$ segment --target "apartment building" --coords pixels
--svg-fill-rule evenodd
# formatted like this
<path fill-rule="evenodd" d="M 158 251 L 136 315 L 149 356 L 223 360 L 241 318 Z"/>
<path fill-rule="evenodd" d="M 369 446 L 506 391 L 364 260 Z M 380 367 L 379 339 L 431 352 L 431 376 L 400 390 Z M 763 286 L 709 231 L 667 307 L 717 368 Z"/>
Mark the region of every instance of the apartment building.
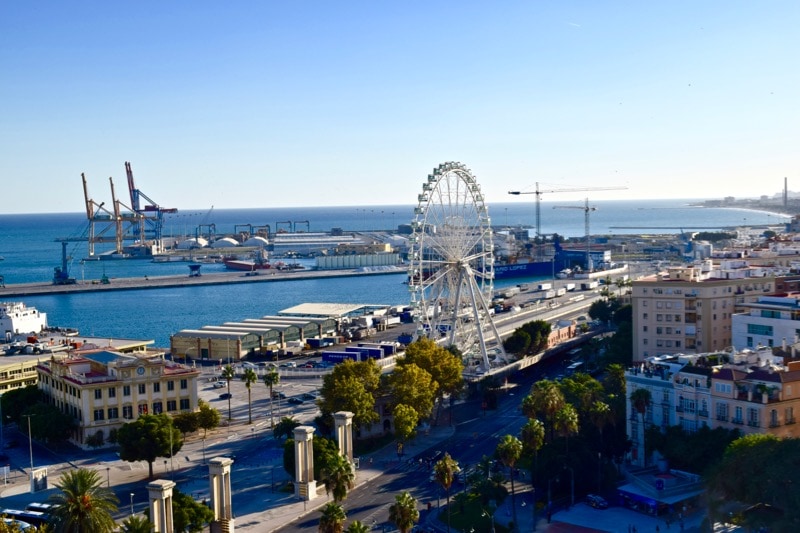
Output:
<path fill-rule="evenodd" d="M 744 304 L 746 311 L 742 313 L 736 313 L 732 318 L 733 345 L 739 348 L 755 348 L 759 346 L 774 347 L 780 346 L 787 350 L 791 348 L 795 350 L 800 339 L 800 293 L 783 296 L 763 296 L 758 298 L 756 302 Z"/>
<path fill-rule="evenodd" d="M 732 317 L 735 313 L 745 311 L 744 304 L 756 301 L 760 296 L 774 292 L 775 278 L 770 276 L 770 270 L 762 267 L 752 267 L 742 260 L 726 260 L 715 266 L 708 260 L 697 266 L 692 265 L 671 268 L 657 274 L 634 281 L 631 288 L 631 300 L 633 308 L 633 358 L 636 363 L 655 355 L 679 353 L 698 353 L 725 349 L 733 345 Z"/>
<path fill-rule="evenodd" d="M 627 430 L 632 442 L 631 463 L 640 466 L 647 466 L 644 454 L 644 428 L 654 425 L 664 427 L 678 425 L 687 431 L 695 431 L 701 427 L 737 429 L 744 433 L 767 433 L 782 437 L 800 437 L 800 432 L 797 428 L 795 414 L 800 407 L 800 362 L 784 363 L 783 358 L 772 354 L 771 348 L 756 350 L 653 356 L 626 372 L 628 399 L 636 389 L 644 388 L 650 392 L 650 401 L 643 419 L 629 401 L 627 416 Z"/>
<path fill-rule="evenodd" d="M 78 428 L 69 439 L 79 446 L 86 447 L 86 438 L 102 435 L 103 441 L 107 441 L 111 432 L 142 414 L 177 413 L 196 410 L 198 405 L 197 382 L 200 371 L 165 359 L 163 352 L 152 350 L 124 353 L 107 348 L 91 348 L 84 350 L 76 350 L 63 355 L 55 355 L 37 365 L 38 385 L 50 403 L 75 419 Z"/>

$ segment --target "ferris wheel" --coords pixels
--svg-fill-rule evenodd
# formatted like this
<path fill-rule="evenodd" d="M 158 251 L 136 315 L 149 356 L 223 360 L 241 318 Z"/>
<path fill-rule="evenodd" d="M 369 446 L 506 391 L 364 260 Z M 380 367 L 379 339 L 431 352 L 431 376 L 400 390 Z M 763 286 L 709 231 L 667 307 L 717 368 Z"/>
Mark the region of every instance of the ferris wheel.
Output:
<path fill-rule="evenodd" d="M 490 366 L 490 355 L 505 359 L 500 336 L 492 320 L 487 301 L 491 300 L 493 285 L 493 254 L 492 231 L 488 211 L 478 184 L 468 168 L 457 162 L 448 162 L 438 166 L 423 185 L 412 225 L 413 232 L 410 239 L 409 288 L 418 326 L 417 333 L 458 348 L 467 359 L 477 359 L 486 371 Z"/>

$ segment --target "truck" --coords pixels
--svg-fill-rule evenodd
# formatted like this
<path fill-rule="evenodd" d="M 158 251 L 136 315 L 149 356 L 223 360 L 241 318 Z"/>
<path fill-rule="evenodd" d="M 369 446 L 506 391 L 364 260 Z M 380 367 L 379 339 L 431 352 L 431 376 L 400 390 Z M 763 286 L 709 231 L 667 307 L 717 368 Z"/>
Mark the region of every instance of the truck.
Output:
<path fill-rule="evenodd" d="M 581 290 L 587 291 L 588 290 L 592 290 L 596 289 L 599 285 L 600 284 L 596 281 L 591 281 L 587 282 L 582 282 L 581 285 Z"/>
<path fill-rule="evenodd" d="M 562 287 L 563 288 L 558 288 L 556 291 L 556 297 L 559 297 L 565 295 L 567 291 L 567 289 Z"/>
<path fill-rule="evenodd" d="M 511 298 L 517 295 L 521 292 L 519 287 L 515 286 L 516 287 L 511 287 L 504 289 L 501 293 L 501 295 L 505 298 Z"/>
<path fill-rule="evenodd" d="M 538 290 L 541 291 L 547 291 L 551 289 L 552 289 L 552 283 L 539 283 L 538 286 Z"/>
<path fill-rule="evenodd" d="M 574 291 L 576 287 L 576 284 L 574 283 L 566 283 L 565 286 L 566 291 Z"/>
<path fill-rule="evenodd" d="M 554 290 L 546 290 L 543 296 L 544 299 L 552 299 L 556 297 L 556 291 Z"/>

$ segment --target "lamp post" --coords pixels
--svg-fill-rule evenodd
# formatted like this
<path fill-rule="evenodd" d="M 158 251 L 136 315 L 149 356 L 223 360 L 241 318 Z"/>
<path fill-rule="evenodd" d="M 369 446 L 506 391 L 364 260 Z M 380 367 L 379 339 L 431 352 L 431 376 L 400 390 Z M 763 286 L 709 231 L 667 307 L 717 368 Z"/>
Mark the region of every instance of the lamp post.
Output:
<path fill-rule="evenodd" d="M 601 452 L 598 452 L 598 494 L 602 493 L 601 486 L 601 472 L 602 460 L 602 456 Z"/>
<path fill-rule="evenodd" d="M 570 503 L 571 501 L 571 506 L 574 506 L 574 472 L 573 468 L 565 465 L 564 468 L 569 470 L 570 472 L 570 492 L 571 496 Z"/>
<path fill-rule="evenodd" d="M 132 491 L 130 494 L 130 510 L 132 516 L 134 513 L 134 494 Z"/>
<path fill-rule="evenodd" d="M 110 467 L 106 467 L 107 473 L 107 487 L 111 488 L 110 487 Z"/>
<path fill-rule="evenodd" d="M 28 430 L 29 442 L 30 464 L 30 477 L 32 480 L 34 465 L 33 460 L 32 447 L 32 443 L 31 424 L 30 420 L 33 414 L 27 414 L 29 415 L 24 415 L 27 419 Z"/>
<path fill-rule="evenodd" d="M 204 466 L 206 464 L 205 445 L 205 438 L 203 438 L 202 441 L 202 450 L 203 462 Z"/>
<path fill-rule="evenodd" d="M 3 429 L 5 418 L 3 417 L 2 410 L 2 395 L 0 395 L 0 449 L 4 449 L 4 442 Z"/>

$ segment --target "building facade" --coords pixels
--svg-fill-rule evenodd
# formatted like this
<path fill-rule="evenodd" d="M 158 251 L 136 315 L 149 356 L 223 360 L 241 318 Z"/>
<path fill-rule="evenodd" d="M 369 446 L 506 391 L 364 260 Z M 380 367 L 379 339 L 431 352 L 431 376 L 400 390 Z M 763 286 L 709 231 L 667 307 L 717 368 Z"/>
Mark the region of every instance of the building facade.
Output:
<path fill-rule="evenodd" d="M 198 406 L 197 381 L 200 371 L 164 359 L 163 352 L 149 351 L 123 353 L 106 349 L 73 350 L 65 355 L 55 355 L 36 366 L 39 384 L 48 402 L 75 419 L 77 428 L 69 440 L 85 448 L 87 437 L 97 439 L 100 435 L 106 443 L 112 432 L 141 415 L 166 413 L 171 415 L 196 410 Z"/>
<path fill-rule="evenodd" d="M 795 346 L 800 338 L 800 293 L 789 296 L 769 296 L 759 297 L 756 302 L 745 304 L 746 312 L 734 314 L 732 318 L 733 345 L 738 348 L 755 348 L 759 346 L 771 347 L 776 346 Z"/>
<path fill-rule="evenodd" d="M 754 302 L 761 296 L 775 292 L 775 278 L 768 276 L 765 269 L 748 267 L 745 261 L 725 261 L 719 266 L 714 266 L 707 262 L 702 266 L 689 266 L 672 268 L 663 273 L 634 281 L 631 288 L 633 312 L 633 357 L 635 362 L 640 362 L 654 355 L 684 353 L 699 353 L 726 349 L 733 345 L 732 320 L 734 313 L 743 312 L 745 303 Z"/>

